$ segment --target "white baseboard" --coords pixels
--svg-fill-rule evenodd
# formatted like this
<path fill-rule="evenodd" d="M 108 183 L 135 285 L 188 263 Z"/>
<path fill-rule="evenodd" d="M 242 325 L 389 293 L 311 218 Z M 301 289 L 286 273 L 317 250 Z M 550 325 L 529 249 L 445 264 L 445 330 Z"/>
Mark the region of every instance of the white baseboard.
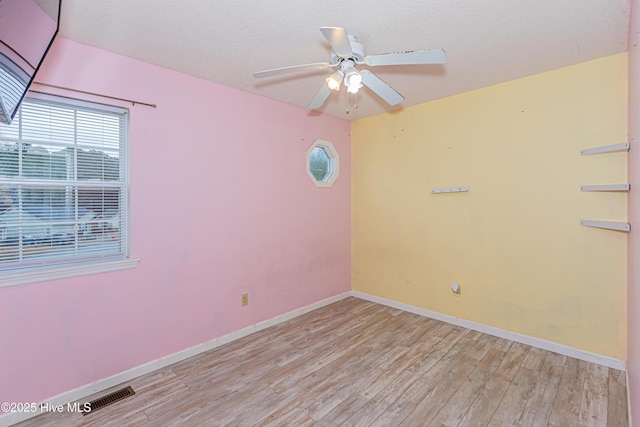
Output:
<path fill-rule="evenodd" d="M 131 380 L 140 376 L 168 366 L 243 337 L 294 318 L 351 296 L 350 290 L 295 310 L 255 324 L 234 332 L 197 345 L 143 364 L 128 370 L 60 394 L 38 403 L 38 408 L 42 404 L 49 404 L 54 406 L 62 405 L 79 400 Z M 0 416 L 0 427 L 6 427 L 36 416 L 41 412 L 30 413 L 7 413 Z"/>
<path fill-rule="evenodd" d="M 351 291 L 352 296 L 365 300 L 438 320 L 491 335 L 550 351 L 571 357 L 622 371 L 626 371 L 626 366 L 625 361 L 602 355 L 589 352 L 553 342 L 479 323 L 432 311 L 357 291 Z"/>

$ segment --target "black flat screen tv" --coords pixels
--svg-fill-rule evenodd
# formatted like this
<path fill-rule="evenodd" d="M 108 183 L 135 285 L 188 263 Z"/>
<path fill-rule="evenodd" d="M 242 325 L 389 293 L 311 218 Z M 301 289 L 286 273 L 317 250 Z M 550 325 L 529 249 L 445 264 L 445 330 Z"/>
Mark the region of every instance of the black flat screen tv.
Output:
<path fill-rule="evenodd" d="M 0 0 L 0 123 L 11 124 L 38 70 L 49 50 L 59 30 L 60 18 L 61 0 Z"/>

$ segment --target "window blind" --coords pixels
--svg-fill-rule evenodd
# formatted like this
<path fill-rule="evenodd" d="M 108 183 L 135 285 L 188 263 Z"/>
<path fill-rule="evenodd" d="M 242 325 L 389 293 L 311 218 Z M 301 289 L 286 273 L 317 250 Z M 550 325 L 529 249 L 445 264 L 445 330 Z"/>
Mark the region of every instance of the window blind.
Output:
<path fill-rule="evenodd" d="M 61 98 L 46 96 L 38 99 L 26 98 L 10 126 L 0 124 L 0 273 L 23 271 L 29 269 L 122 258 L 127 257 L 127 147 L 126 140 L 127 110 Z"/>

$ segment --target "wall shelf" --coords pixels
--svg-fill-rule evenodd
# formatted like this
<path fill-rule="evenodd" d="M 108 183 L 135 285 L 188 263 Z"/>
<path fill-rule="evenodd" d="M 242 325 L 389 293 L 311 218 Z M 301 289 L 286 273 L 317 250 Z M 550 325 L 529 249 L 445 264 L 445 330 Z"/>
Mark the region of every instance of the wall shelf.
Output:
<path fill-rule="evenodd" d="M 581 155 L 602 154 L 600 153 L 618 152 L 627 151 L 630 149 L 630 145 L 629 141 L 624 143 L 616 144 L 605 146 L 590 148 L 581 150 Z"/>
<path fill-rule="evenodd" d="M 468 186 L 454 186 L 456 187 L 451 187 L 433 188 L 430 192 L 434 194 L 441 193 L 448 193 L 461 192 L 465 192 L 469 191 L 470 187 Z"/>
<path fill-rule="evenodd" d="M 583 220 L 585 219 L 579 221 L 583 226 L 599 228 L 618 231 L 628 232 L 632 229 L 630 223 L 626 222 L 605 221 L 595 220 Z M 607 153 L 614 152 L 622 152 L 629 151 L 630 147 L 630 143 L 628 141 L 623 143 L 590 148 L 581 150 L 581 155 L 586 155 Z M 605 184 L 601 185 L 585 185 L 581 186 L 581 191 L 588 191 L 593 192 L 602 191 L 625 192 L 630 190 L 630 184 Z"/>
<path fill-rule="evenodd" d="M 601 221 L 597 220 L 580 220 L 581 225 L 591 227 L 607 229 L 619 231 L 623 231 L 627 232 L 631 230 L 631 226 L 629 223 L 625 222 Z"/>
<path fill-rule="evenodd" d="M 603 185 L 581 185 L 581 191 L 622 191 L 622 192 L 630 190 L 630 184 L 607 184 Z"/>

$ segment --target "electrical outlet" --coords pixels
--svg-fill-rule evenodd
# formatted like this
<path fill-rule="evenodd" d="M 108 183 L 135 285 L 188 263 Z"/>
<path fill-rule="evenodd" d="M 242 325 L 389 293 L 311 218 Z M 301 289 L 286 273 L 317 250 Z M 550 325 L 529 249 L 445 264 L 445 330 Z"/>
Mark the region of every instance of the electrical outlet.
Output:
<path fill-rule="evenodd" d="M 241 304 L 243 307 L 248 305 L 249 303 L 248 293 L 243 293 L 241 296 Z"/>

